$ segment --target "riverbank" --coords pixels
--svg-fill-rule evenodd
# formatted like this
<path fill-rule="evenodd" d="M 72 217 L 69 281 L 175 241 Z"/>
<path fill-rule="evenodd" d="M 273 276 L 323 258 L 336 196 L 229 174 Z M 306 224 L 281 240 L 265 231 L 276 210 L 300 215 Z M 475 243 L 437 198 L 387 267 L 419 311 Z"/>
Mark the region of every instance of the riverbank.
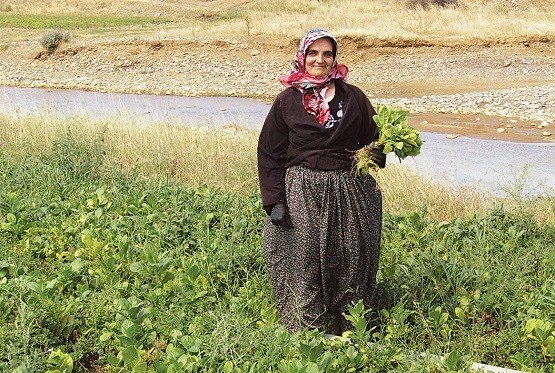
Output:
<path fill-rule="evenodd" d="M 411 124 L 424 131 L 443 133 L 451 137 L 464 136 L 526 142 L 554 142 L 555 110 L 555 57 L 552 43 L 543 41 L 445 46 L 439 45 L 395 45 L 394 40 L 387 43 L 371 43 L 363 38 L 340 38 L 340 60 L 350 67 L 349 82 L 360 86 L 375 103 L 389 103 L 409 110 L 415 117 Z M 167 38 L 156 36 L 83 38 L 64 44 L 52 55 L 47 55 L 37 41 L 24 41 L 11 44 L 0 51 L 0 85 L 11 86 L 74 89 L 94 91 L 189 96 L 222 96 L 263 98 L 269 102 L 282 89 L 276 78 L 288 69 L 296 41 L 260 37 L 238 38 L 177 37 Z"/>

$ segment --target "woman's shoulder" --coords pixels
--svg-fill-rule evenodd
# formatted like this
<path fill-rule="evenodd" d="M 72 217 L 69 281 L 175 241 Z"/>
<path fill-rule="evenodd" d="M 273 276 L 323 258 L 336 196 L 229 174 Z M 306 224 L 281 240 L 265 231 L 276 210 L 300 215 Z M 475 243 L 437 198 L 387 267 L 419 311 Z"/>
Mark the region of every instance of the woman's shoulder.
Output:
<path fill-rule="evenodd" d="M 289 87 L 285 88 L 279 93 L 277 97 L 280 98 L 286 98 L 294 96 L 298 93 L 300 94 L 300 91 L 297 89 L 293 87 Z"/>
<path fill-rule="evenodd" d="M 290 104 L 291 102 L 295 102 L 299 100 L 302 96 L 301 92 L 297 89 L 293 87 L 289 87 L 284 89 L 277 95 L 275 99 L 275 103 L 281 103 Z"/>
<path fill-rule="evenodd" d="M 335 84 L 340 86 L 341 88 L 347 92 L 349 92 L 353 93 L 357 95 L 361 95 L 365 96 L 364 92 L 358 86 L 342 81 L 338 80 Z"/>

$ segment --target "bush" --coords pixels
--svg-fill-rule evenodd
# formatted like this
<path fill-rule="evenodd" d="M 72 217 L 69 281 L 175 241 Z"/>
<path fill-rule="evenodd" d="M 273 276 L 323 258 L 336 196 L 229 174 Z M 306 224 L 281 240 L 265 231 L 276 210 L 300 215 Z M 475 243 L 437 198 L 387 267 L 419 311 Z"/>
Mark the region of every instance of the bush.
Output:
<path fill-rule="evenodd" d="M 70 39 L 70 35 L 68 31 L 60 30 L 55 30 L 50 32 L 41 38 L 40 43 L 48 52 L 50 54 L 54 53 L 57 48 L 59 47 L 62 42 L 68 42 Z"/>

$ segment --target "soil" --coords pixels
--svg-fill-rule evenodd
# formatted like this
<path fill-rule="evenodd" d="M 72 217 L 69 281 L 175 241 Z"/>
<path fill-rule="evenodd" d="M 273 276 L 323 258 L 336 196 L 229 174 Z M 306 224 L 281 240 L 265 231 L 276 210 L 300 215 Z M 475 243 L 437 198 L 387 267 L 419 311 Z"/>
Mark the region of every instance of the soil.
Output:
<path fill-rule="evenodd" d="M 282 88 L 277 82 L 277 77 L 287 70 L 297 45 L 297 40 L 281 40 L 269 37 L 213 38 L 192 38 L 149 36 L 119 36 L 121 37 L 82 38 L 63 45 L 53 54 L 48 55 L 36 41 L 12 43 L 0 51 L 0 85 L 13 86 L 66 88 L 101 91 L 199 96 L 209 95 L 261 97 L 271 101 Z M 480 42 L 459 45 L 423 44 L 416 45 L 410 41 L 392 40 L 383 41 L 360 38 L 340 38 L 340 61 L 350 67 L 349 81 L 363 89 L 372 101 L 408 99 L 442 96 L 447 101 L 469 93 L 505 90 L 493 105 L 509 107 L 504 115 L 491 116 L 486 113 L 462 112 L 452 108 L 445 110 L 429 107 L 411 111 L 411 125 L 423 131 L 442 133 L 452 137 L 463 136 L 523 142 L 554 142 L 555 135 L 546 135 L 553 131 L 555 92 L 545 101 L 542 116 L 517 116 L 510 109 L 513 102 L 526 100 L 518 90 L 524 88 L 533 93 L 535 88 L 555 84 L 555 43 L 548 40 L 515 40 L 484 43 Z"/>

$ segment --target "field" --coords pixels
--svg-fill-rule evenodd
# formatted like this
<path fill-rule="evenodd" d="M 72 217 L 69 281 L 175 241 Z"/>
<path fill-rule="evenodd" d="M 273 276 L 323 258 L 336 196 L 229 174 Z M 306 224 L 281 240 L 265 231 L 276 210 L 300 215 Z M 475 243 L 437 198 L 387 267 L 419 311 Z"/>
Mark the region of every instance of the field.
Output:
<path fill-rule="evenodd" d="M 555 302 L 554 201 L 546 196 L 534 201 L 497 201 L 472 194 L 442 190 L 392 166 L 378 177 L 384 189 L 386 208 L 379 278 L 380 302 L 378 311 L 353 307 L 349 316 L 353 322 L 352 343 L 324 339 L 315 330 L 291 335 L 279 326 L 260 250 L 263 217 L 256 185 L 254 145 L 256 133 L 239 128 L 210 132 L 162 124 L 147 129 L 120 122 L 97 123 L 87 119 L 64 121 L 42 118 L 2 118 L 0 210 L 1 215 L 0 314 L 1 369 L 25 372 L 43 371 L 49 367 L 55 371 L 284 371 L 289 372 L 312 371 L 465 371 L 475 362 L 549 373 L 554 363 L 553 319 Z M 395 188 L 401 178 L 417 186 L 412 193 Z"/>
<path fill-rule="evenodd" d="M 31 372 L 447 372 L 476 370 L 475 362 L 525 371 L 551 373 L 555 372 L 555 196 L 501 199 L 468 190 L 449 190 L 392 165 L 376 176 L 384 194 L 383 242 L 378 277 L 379 303 L 374 311 L 355 303 L 345 316 L 354 326 L 343 338 L 329 338 L 311 329 L 292 335 L 279 325 L 266 269 L 261 256 L 262 212 L 257 186 L 255 151 L 257 134 L 239 125 L 208 132 L 201 126 L 176 126 L 166 123 L 140 127 L 122 117 L 100 122 L 85 118 L 54 119 L 46 114 L 35 116 L 0 116 L 0 371 Z M 509 48 L 524 41 L 551 44 L 555 38 L 555 1 L 460 1 L 457 6 L 416 6 L 413 2 L 337 1 L 212 1 L 194 2 L 160 1 L 0 1 L 0 41 L 8 52 L 28 39 L 41 37 L 53 25 L 70 30 L 76 39 L 92 42 L 97 35 L 124 36 L 166 33 L 184 37 L 233 35 L 261 41 L 280 36 L 284 45 L 292 45 L 309 20 L 316 17 L 346 40 L 356 41 L 350 48 L 369 44 L 368 34 L 380 45 L 398 48 L 409 45 L 457 45 L 463 50 L 478 43 L 507 44 Z M 83 17 L 76 27 L 72 20 Z"/>

